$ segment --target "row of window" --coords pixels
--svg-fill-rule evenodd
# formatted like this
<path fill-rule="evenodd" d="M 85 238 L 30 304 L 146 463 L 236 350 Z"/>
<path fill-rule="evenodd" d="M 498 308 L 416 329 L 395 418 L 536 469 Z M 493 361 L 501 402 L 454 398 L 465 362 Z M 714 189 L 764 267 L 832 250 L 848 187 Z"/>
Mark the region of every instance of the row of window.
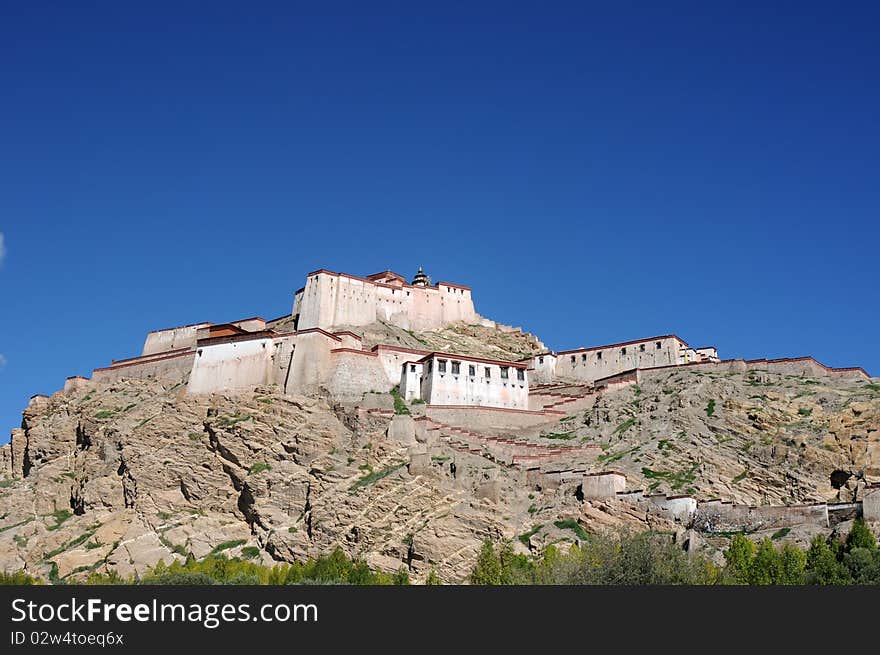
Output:
<path fill-rule="evenodd" d="M 639 344 L 639 352 L 643 353 L 646 352 L 646 344 Z M 596 360 L 602 360 L 603 356 L 603 352 L 599 350 L 596 354 Z M 620 355 L 624 357 L 627 353 L 627 347 L 622 347 L 620 350 Z M 659 350 L 662 349 L 662 342 L 655 342 L 655 349 Z M 583 362 L 587 362 L 587 354 L 585 352 L 580 356 Z M 571 354 L 570 360 L 573 365 L 576 361 L 576 356 Z M 539 357 L 539 363 L 543 364 L 543 357 Z"/>
<path fill-rule="evenodd" d="M 447 368 L 448 360 L 442 359 L 437 359 L 438 373 L 447 373 Z M 454 375 L 460 375 L 461 371 L 461 362 L 452 360 L 451 365 L 451 373 Z M 500 375 L 502 380 L 509 380 L 509 366 L 500 366 Z M 517 381 L 525 381 L 525 370 L 517 367 L 516 372 Z M 476 377 L 476 365 L 468 365 L 468 377 Z M 492 378 L 491 367 L 484 367 L 483 377 L 488 380 Z M 432 359 L 427 362 L 427 370 L 430 374 L 432 370 Z M 411 365 L 410 371 L 415 373 L 415 366 Z"/>

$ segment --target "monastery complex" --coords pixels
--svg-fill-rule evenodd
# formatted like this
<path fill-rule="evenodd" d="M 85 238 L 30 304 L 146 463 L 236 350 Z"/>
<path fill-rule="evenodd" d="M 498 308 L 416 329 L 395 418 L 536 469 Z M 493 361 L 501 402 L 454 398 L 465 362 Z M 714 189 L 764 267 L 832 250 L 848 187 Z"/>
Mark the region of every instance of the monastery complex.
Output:
<path fill-rule="evenodd" d="M 338 401 L 358 401 L 368 392 L 386 393 L 396 387 L 405 400 L 423 402 L 430 407 L 477 407 L 530 412 L 546 406 L 535 398 L 535 388 L 570 382 L 594 388 L 632 382 L 649 371 L 678 366 L 726 367 L 735 369 L 762 368 L 796 374 L 868 376 L 862 369 L 830 369 L 810 358 L 775 360 L 720 360 L 714 347 L 692 347 L 673 334 L 626 342 L 557 352 L 546 351 L 515 361 L 486 359 L 459 352 L 435 352 L 382 343 L 366 347 L 361 328 L 381 323 L 409 331 L 427 331 L 458 323 L 515 331 L 477 314 L 470 287 L 444 282 L 433 284 L 421 268 L 411 281 L 390 270 L 362 277 L 322 269 L 308 273 L 304 287 L 295 292 L 291 314 L 269 321 L 256 317 L 219 324 L 205 322 L 149 332 L 140 356 L 116 361 L 93 372 L 94 381 L 111 381 L 123 378 L 152 377 L 185 381 L 190 394 L 243 391 L 262 385 L 275 385 L 286 394 L 327 393 Z M 70 377 L 65 388 L 86 383 L 88 378 Z"/>

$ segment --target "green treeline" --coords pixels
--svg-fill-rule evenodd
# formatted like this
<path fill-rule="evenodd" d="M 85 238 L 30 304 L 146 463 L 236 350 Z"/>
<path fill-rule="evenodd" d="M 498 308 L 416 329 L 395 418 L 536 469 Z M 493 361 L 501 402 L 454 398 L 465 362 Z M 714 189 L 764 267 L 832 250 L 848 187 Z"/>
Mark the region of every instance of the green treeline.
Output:
<path fill-rule="evenodd" d="M 496 548 L 489 540 L 484 543 L 470 578 L 472 584 L 492 585 L 519 584 L 600 585 L 700 585 L 731 584 L 735 585 L 880 584 L 880 550 L 872 533 L 863 521 L 856 520 L 844 544 L 817 535 L 806 552 L 791 544 L 778 547 L 769 537 L 757 544 L 742 535 L 734 535 L 725 554 L 725 564 L 719 567 L 703 555 L 688 555 L 665 534 L 652 533 L 591 535 L 579 546 L 573 546 L 564 553 L 551 544 L 538 558 L 514 553 L 510 543 Z"/>

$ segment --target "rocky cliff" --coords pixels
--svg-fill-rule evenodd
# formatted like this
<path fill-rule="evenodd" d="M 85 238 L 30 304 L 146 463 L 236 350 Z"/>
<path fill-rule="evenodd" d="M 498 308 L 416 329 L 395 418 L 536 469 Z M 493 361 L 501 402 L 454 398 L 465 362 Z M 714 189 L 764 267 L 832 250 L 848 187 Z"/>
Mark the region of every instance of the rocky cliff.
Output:
<path fill-rule="evenodd" d="M 620 500 L 584 501 L 575 484 L 546 485 L 532 481 L 523 469 L 450 441 L 438 441 L 419 467 L 411 463 L 412 438 L 390 429 L 394 404 L 390 394 L 368 395 L 361 403 L 342 406 L 325 397 L 289 397 L 269 387 L 238 395 L 187 396 L 184 383 L 126 380 L 63 392 L 30 403 L 10 443 L 0 449 L 0 570 L 25 570 L 48 579 L 75 579 L 89 571 L 114 569 L 124 575 L 139 573 L 159 561 L 218 552 L 272 562 L 325 553 L 337 545 L 387 571 L 407 566 L 417 581 L 434 567 L 445 581 L 463 581 L 484 538 L 512 539 L 520 550 L 583 538 L 582 532 L 624 526 L 670 531 L 685 539 L 684 526 Z M 508 432 L 508 440 L 555 454 L 557 469 L 577 463 L 591 471 L 617 470 L 626 474 L 629 488 L 762 505 L 858 499 L 865 486 L 880 479 L 880 385 L 872 381 L 797 377 L 756 371 L 737 373 L 670 369 L 616 390 L 583 393 L 542 424 Z M 530 336 L 494 332 L 489 339 L 479 328 L 465 327 L 422 335 L 395 334 L 376 326 L 376 339 L 411 338 L 413 345 L 514 359 L 538 347 Z M 723 546 L 722 539 L 690 536 L 712 551 Z M 794 531 L 787 537 L 804 542 L 815 528 Z M 595 455 L 583 462 L 583 447 L 591 446 Z"/>

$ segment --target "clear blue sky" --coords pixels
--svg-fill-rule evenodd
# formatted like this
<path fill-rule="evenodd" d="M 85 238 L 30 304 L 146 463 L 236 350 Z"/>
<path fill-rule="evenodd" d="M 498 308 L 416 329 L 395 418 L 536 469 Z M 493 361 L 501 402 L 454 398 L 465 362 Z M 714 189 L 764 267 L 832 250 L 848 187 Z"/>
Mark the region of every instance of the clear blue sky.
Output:
<path fill-rule="evenodd" d="M 880 241 L 880 45 L 877 8 L 841 3 L 627 3 L 159 3 L 45 3 L 5 3 L 0 14 L 0 223 L 5 256 L 0 264 L 0 442 L 16 424 L 30 394 L 55 392 L 69 376 L 139 353 L 147 330 L 199 321 L 286 314 L 307 272 L 320 267 L 362 274 L 390 267 L 409 275 L 421 264 L 434 278 L 473 285 L 478 312 L 538 333 L 551 348 L 562 349 L 674 332 L 695 345 L 715 344 L 724 357 L 814 356 L 832 366 L 860 365 L 880 375 L 877 254 Z"/>

